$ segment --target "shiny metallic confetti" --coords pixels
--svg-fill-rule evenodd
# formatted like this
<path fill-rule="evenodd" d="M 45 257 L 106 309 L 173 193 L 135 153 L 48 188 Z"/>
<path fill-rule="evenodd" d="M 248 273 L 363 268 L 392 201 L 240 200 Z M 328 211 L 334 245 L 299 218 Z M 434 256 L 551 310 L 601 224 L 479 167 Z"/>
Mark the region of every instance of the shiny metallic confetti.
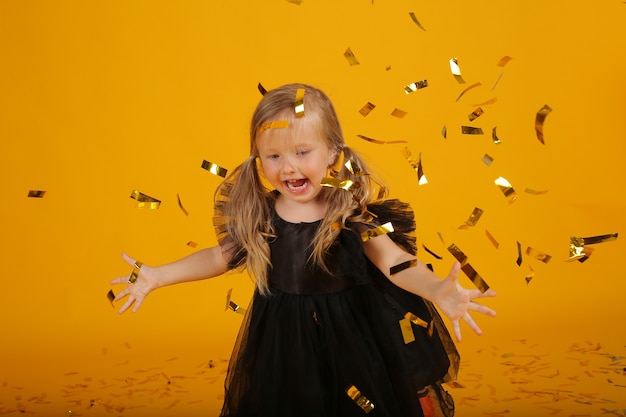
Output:
<path fill-rule="evenodd" d="M 492 129 L 492 140 L 494 144 L 500 144 L 501 142 L 501 141 L 497 135 L 496 128 L 497 130 L 497 126 Z"/>
<path fill-rule="evenodd" d="M 467 261 L 467 257 L 455 244 L 451 244 L 448 248 L 448 250 L 457 260 L 461 265 L 461 269 L 477 288 L 482 292 L 486 292 L 489 288 L 487 284 L 483 279 L 474 269 Z"/>
<path fill-rule="evenodd" d="M 412 323 L 420 327 L 427 328 L 429 327 L 429 323 L 423 320 L 412 313 L 411 312 L 407 312 L 404 317 L 404 318 L 409 320 Z"/>
<path fill-rule="evenodd" d="M 498 77 L 494 83 L 491 89 L 491 91 L 495 90 L 495 89 L 500 81 L 504 74 L 504 72 L 501 72 Z"/>
<path fill-rule="evenodd" d="M 288 128 L 289 124 L 287 120 L 279 120 L 275 121 L 268 122 L 261 124 L 259 128 L 258 127 L 257 135 L 259 135 L 265 131 L 265 130 L 277 128 Z"/>
<path fill-rule="evenodd" d="M 545 253 L 535 249 L 531 247 L 527 247 L 526 252 L 525 250 L 526 255 L 527 255 L 540 261 L 547 264 L 551 259 L 552 257 L 549 255 Z"/>
<path fill-rule="evenodd" d="M 535 129 L 537 136 L 538 140 L 543 144 L 545 144 L 544 139 L 544 135 L 543 130 L 545 119 L 552 110 L 548 105 L 545 105 L 537 112 L 535 122 Z"/>
<path fill-rule="evenodd" d="M 193 241 L 189 241 L 188 243 L 187 241 L 187 246 L 194 248 L 195 248 L 199 245 L 197 243 Z"/>
<path fill-rule="evenodd" d="M 242 308 L 232 300 L 232 288 L 227 291 L 226 298 L 226 303 L 225 312 L 229 309 L 236 313 L 241 314 L 245 313 L 245 309 Z"/>
<path fill-rule="evenodd" d="M 409 94 L 420 89 L 428 87 L 428 81 L 426 80 L 421 80 L 405 85 L 404 88 L 404 93 Z"/>
<path fill-rule="evenodd" d="M 498 101 L 497 97 L 494 97 L 481 103 L 475 104 L 473 106 L 479 107 L 493 104 L 497 102 Z"/>
<path fill-rule="evenodd" d="M 27 197 L 30 198 L 43 198 L 46 192 L 47 191 L 41 190 L 29 190 Z"/>
<path fill-rule="evenodd" d="M 372 103 L 371 102 L 367 102 L 359 111 L 360 114 L 364 117 L 368 115 L 376 106 Z"/>
<path fill-rule="evenodd" d="M 517 198 L 517 195 L 514 189 L 510 183 L 503 177 L 498 177 L 495 181 L 495 183 L 500 189 L 504 195 L 506 197 L 509 199 L 509 203 L 513 203 Z"/>
<path fill-rule="evenodd" d="M 206 170 L 215 175 L 226 178 L 227 173 L 227 169 L 223 168 L 216 164 L 205 160 L 203 160 L 201 167 Z"/>
<path fill-rule="evenodd" d="M 442 256 L 439 255 L 434 252 L 428 248 L 423 244 L 422 245 L 423 249 L 428 253 L 437 259 L 441 260 L 442 258 L 443 260 Z"/>
<path fill-rule="evenodd" d="M 478 107 L 473 112 L 468 115 L 468 118 L 470 122 L 473 121 L 482 115 L 484 112 L 482 108 Z"/>
<path fill-rule="evenodd" d="M 534 271 L 531 266 L 530 268 L 529 266 L 530 272 L 525 276 L 525 280 L 527 285 L 531 282 L 534 277 Z"/>
<path fill-rule="evenodd" d="M 582 238 L 584 245 L 589 245 L 594 244 L 605 243 L 611 241 L 615 241 L 618 237 L 618 233 L 613 233 L 609 234 L 595 236 Z"/>
<path fill-rule="evenodd" d="M 263 97 L 267 92 L 267 91 L 260 82 L 259 82 L 257 86 L 257 87 L 259 91 L 262 95 Z"/>
<path fill-rule="evenodd" d="M 298 88 L 296 92 L 295 105 L 295 109 L 296 117 L 299 118 L 304 117 L 304 101 L 305 89 L 303 88 Z"/>
<path fill-rule="evenodd" d="M 186 210 L 182 204 L 179 194 L 177 192 L 177 198 L 179 207 L 183 212 L 187 217 L 189 214 L 187 210 Z"/>
<path fill-rule="evenodd" d="M 588 245 L 603 243 L 616 240 L 618 236 L 618 233 L 609 234 L 589 237 L 580 237 L 570 236 L 570 255 L 569 260 L 577 260 L 580 262 L 584 262 L 591 254 L 593 252 L 593 248 L 585 247 Z"/>
<path fill-rule="evenodd" d="M 461 126 L 461 128 L 462 134 L 475 135 L 483 135 L 484 133 L 482 129 L 483 128 L 468 126 Z"/>
<path fill-rule="evenodd" d="M 109 290 L 107 294 L 107 298 L 113 307 L 113 301 L 114 301 L 116 296 L 115 295 L 113 291 L 114 290 Z"/>
<path fill-rule="evenodd" d="M 398 118 L 402 118 L 406 116 L 407 114 L 407 112 L 397 108 L 396 108 L 392 111 L 391 115 Z"/>
<path fill-rule="evenodd" d="M 139 208 L 158 209 L 160 205 L 161 201 L 140 192 L 134 189 L 131 193 L 130 198 L 137 200 L 137 207 Z"/>
<path fill-rule="evenodd" d="M 346 390 L 347 395 L 366 413 L 370 413 L 375 407 L 373 403 L 369 400 L 358 390 L 356 386 L 350 385 Z"/>
<path fill-rule="evenodd" d="M 458 58 L 452 58 L 449 60 L 450 68 L 450 69 L 454 77 L 457 81 L 458 83 L 462 84 L 466 83 L 462 76 L 460 68 L 458 64 Z"/>
<path fill-rule="evenodd" d="M 391 267 L 390 270 L 390 275 L 394 275 L 406 269 L 412 268 L 417 266 L 417 259 L 412 259 L 407 261 L 406 261 L 399 264 Z"/>
<path fill-rule="evenodd" d="M 442 129 L 442 132 L 441 132 L 444 139 L 447 138 L 447 127 L 444 125 Z"/>
<path fill-rule="evenodd" d="M 358 138 L 377 144 L 393 144 L 404 143 L 408 143 L 408 141 L 404 140 L 389 141 L 385 141 L 379 140 L 364 136 L 365 135 L 357 135 Z"/>
<path fill-rule="evenodd" d="M 351 49 L 352 48 L 348 48 L 344 53 L 344 56 L 348 61 L 350 65 L 350 66 L 359 65 L 359 63 Z"/>
<path fill-rule="evenodd" d="M 336 178 L 331 177 L 327 177 L 322 179 L 321 184 L 323 186 L 333 188 L 338 188 L 346 190 L 348 190 L 352 187 L 354 183 L 352 180 L 348 179 L 344 180 Z"/>
<path fill-rule="evenodd" d="M 483 210 L 477 207 L 475 207 L 472 212 L 472 213 L 462 226 L 460 226 L 459 229 L 467 229 L 476 225 L 483 213 Z"/>
<path fill-rule="evenodd" d="M 527 189 L 526 187 L 525 192 L 532 195 L 540 195 L 545 194 L 549 191 L 547 190 L 542 190 L 540 191 L 528 188 Z"/>
<path fill-rule="evenodd" d="M 399 320 L 399 323 L 402 336 L 405 344 L 408 344 L 414 341 L 415 341 L 415 335 L 410 320 L 406 318 L 404 318 Z"/>
<path fill-rule="evenodd" d="M 500 67 L 504 67 L 509 61 L 513 59 L 512 57 L 508 56 L 503 56 L 498 62 L 496 65 Z"/>
<path fill-rule="evenodd" d="M 469 90 L 473 89 L 482 85 L 480 82 L 478 82 L 469 86 L 462 91 L 456 99 L 455 101 L 458 102 Z"/>
<path fill-rule="evenodd" d="M 485 230 L 486 235 L 488 239 L 497 250 L 499 247 L 499 243 L 488 230 Z"/>
<path fill-rule="evenodd" d="M 521 266 L 522 262 L 523 262 L 522 249 L 521 243 L 518 241 L 516 242 L 517 246 L 517 250 L 518 256 L 516 261 L 516 265 Z"/>
<path fill-rule="evenodd" d="M 361 238 L 362 242 L 366 242 L 373 238 L 390 233 L 394 231 L 392 224 L 389 222 L 371 229 L 369 229 L 361 233 Z"/>
<path fill-rule="evenodd" d="M 410 12 L 409 14 L 414 23 L 421 29 L 424 31 L 426 31 L 426 30 L 421 24 L 418 20 L 414 12 Z"/>
<path fill-rule="evenodd" d="M 402 153 L 405 158 L 413 168 L 416 172 L 418 177 L 418 185 L 423 185 L 428 183 L 427 179 L 423 172 L 421 157 L 421 151 L 417 160 L 413 157 L 410 150 L 406 147 L 402 149 Z"/>
<path fill-rule="evenodd" d="M 487 154 L 484 154 L 482 158 L 482 160 L 487 166 L 491 166 L 491 163 L 492 165 L 494 158 Z"/>
<path fill-rule="evenodd" d="M 358 177 L 362 175 L 364 174 L 358 164 L 356 164 L 353 160 L 349 160 L 345 162 L 344 166 L 354 175 Z"/>
<path fill-rule="evenodd" d="M 300 5 L 303 3 L 303 0 L 285 0 L 288 2 L 293 4 Z"/>

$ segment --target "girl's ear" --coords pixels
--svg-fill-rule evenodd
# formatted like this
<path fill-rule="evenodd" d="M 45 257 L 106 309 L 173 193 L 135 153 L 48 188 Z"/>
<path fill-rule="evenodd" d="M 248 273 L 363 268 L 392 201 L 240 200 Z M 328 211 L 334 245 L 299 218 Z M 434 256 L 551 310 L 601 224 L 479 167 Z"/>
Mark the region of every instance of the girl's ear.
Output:
<path fill-rule="evenodd" d="M 331 176 L 336 177 L 342 169 L 344 162 L 344 152 L 342 149 L 340 152 L 334 151 L 329 152 L 329 160 L 328 164 Z"/>

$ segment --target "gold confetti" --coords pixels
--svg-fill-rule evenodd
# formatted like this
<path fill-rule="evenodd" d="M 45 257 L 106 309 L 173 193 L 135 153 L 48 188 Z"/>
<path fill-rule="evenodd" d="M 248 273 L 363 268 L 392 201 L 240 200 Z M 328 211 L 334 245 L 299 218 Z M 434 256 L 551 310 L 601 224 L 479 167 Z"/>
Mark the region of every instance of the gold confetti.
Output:
<path fill-rule="evenodd" d="M 458 64 L 458 58 L 452 58 L 449 60 L 451 72 L 459 84 L 463 84 L 466 82 L 465 81 L 462 77 L 460 68 Z"/>
<path fill-rule="evenodd" d="M 499 243 L 488 230 L 485 230 L 486 235 L 488 239 L 493 245 L 497 250 L 499 247 Z"/>
<path fill-rule="evenodd" d="M 540 195 L 545 194 L 549 191 L 548 190 L 544 190 L 540 191 L 528 188 L 527 189 L 526 187 L 525 192 L 532 195 Z"/>
<path fill-rule="evenodd" d="M 482 108 L 478 107 L 473 112 L 468 115 L 468 118 L 470 122 L 473 121 L 482 115 L 484 112 Z"/>
<path fill-rule="evenodd" d="M 349 190 L 353 185 L 354 183 L 353 181 L 349 179 L 343 180 L 336 178 L 331 177 L 327 177 L 322 179 L 321 184 L 322 186 L 334 188 L 340 188 L 345 190 Z"/>
<path fill-rule="evenodd" d="M 399 264 L 391 267 L 390 270 L 390 275 L 394 275 L 406 269 L 412 268 L 417 266 L 417 259 L 412 259 L 407 261 L 406 261 Z"/>
<path fill-rule="evenodd" d="M 300 118 L 304 116 L 304 101 L 305 89 L 303 88 L 298 88 L 296 92 L 295 107 L 295 111 L 297 119 L 298 118 Z"/>
<path fill-rule="evenodd" d="M 516 262 L 517 265 L 520 267 L 523 261 L 522 256 L 522 252 L 521 245 L 519 241 L 517 241 L 516 244 L 517 244 L 517 248 L 518 256 Z"/>
<path fill-rule="evenodd" d="M 406 94 L 409 94 L 420 89 L 428 87 L 428 81 L 426 80 L 420 80 L 422 81 L 417 81 L 406 85 L 404 86 L 404 90 Z"/>
<path fill-rule="evenodd" d="M 344 53 L 344 56 L 348 61 L 350 65 L 350 66 L 359 65 L 359 63 L 351 49 L 352 48 L 348 48 Z"/>
<path fill-rule="evenodd" d="M 428 328 L 429 327 L 429 323 L 423 320 L 412 313 L 411 312 L 407 312 L 404 317 L 404 318 L 409 320 L 411 322 L 416 325 L 424 328 Z"/>
<path fill-rule="evenodd" d="M 552 258 L 551 256 L 547 254 L 537 250 L 531 247 L 527 247 L 526 251 L 526 255 L 530 256 L 542 262 L 547 264 L 551 259 Z"/>
<path fill-rule="evenodd" d="M 479 274 L 474 269 L 467 261 L 467 257 L 455 244 L 451 244 L 448 248 L 448 250 L 457 260 L 461 265 L 461 269 L 477 288 L 482 292 L 486 292 L 489 288 L 487 284 Z"/>
<path fill-rule="evenodd" d="M 194 248 L 195 248 L 199 245 L 197 243 L 193 241 L 189 241 L 188 243 L 187 241 L 187 246 Z"/>
<path fill-rule="evenodd" d="M 364 117 L 368 115 L 376 106 L 372 103 L 371 102 L 367 102 L 359 111 L 360 114 Z"/>
<path fill-rule="evenodd" d="M 393 144 L 404 143 L 408 143 L 408 141 L 403 140 L 389 141 L 385 141 L 379 140 L 364 136 L 365 135 L 357 135 L 358 138 L 377 144 Z"/>
<path fill-rule="evenodd" d="M 187 210 L 186 210 L 182 204 L 179 194 L 177 192 L 177 198 L 179 207 L 183 212 L 187 217 L 189 214 Z"/>
<path fill-rule="evenodd" d="M 398 118 L 402 118 L 406 116 L 407 112 L 397 108 L 396 108 L 392 111 L 391 115 Z"/>
<path fill-rule="evenodd" d="M 589 237 L 584 238 L 572 236 L 570 238 L 570 258 L 567 260 L 577 260 L 582 263 L 588 259 L 594 249 L 585 246 L 588 245 L 603 243 L 616 240 L 618 236 L 618 233 L 609 234 Z"/>
<path fill-rule="evenodd" d="M 347 395 L 362 409 L 367 413 L 371 412 L 375 408 L 373 403 L 369 400 L 353 385 L 350 385 L 346 390 Z"/>
<path fill-rule="evenodd" d="M 225 312 L 229 309 L 236 313 L 243 314 L 246 310 L 242 308 L 231 299 L 232 293 L 232 288 L 227 291 L 226 299 L 226 303 Z"/>
<path fill-rule="evenodd" d="M 361 241 L 366 242 L 373 238 L 390 233 L 394 231 L 392 224 L 388 222 L 382 225 L 365 231 L 361 233 Z"/>
<path fill-rule="evenodd" d="M 410 320 L 406 318 L 404 318 L 399 320 L 399 323 L 402 336 L 405 344 L 408 344 L 414 341 L 415 341 L 415 335 Z"/>
<path fill-rule="evenodd" d="M 530 272 L 525 276 L 525 280 L 527 285 L 531 282 L 534 277 L 534 271 L 531 266 L 530 268 Z"/>
<path fill-rule="evenodd" d="M 441 232 L 437 232 L 439 238 L 442 243 L 445 244 L 444 237 L 443 239 L 443 234 Z"/>
<path fill-rule="evenodd" d="M 504 72 L 501 72 L 496 80 L 493 85 L 491 89 L 491 91 L 495 90 L 496 87 L 500 81 L 504 74 Z"/>
<path fill-rule="evenodd" d="M 130 198 L 137 200 L 137 207 L 139 208 L 158 209 L 160 205 L 161 201 L 140 192 L 134 189 L 131 193 Z"/>
<path fill-rule="evenodd" d="M 223 168 L 216 164 L 205 160 L 203 160 L 201 167 L 206 170 L 215 175 L 226 178 L 227 173 L 227 169 Z"/>
<path fill-rule="evenodd" d="M 402 149 L 402 154 L 417 173 L 418 177 L 418 185 L 423 185 L 428 183 L 427 179 L 423 172 L 422 164 L 421 159 L 421 151 L 417 160 L 413 157 L 409 149 L 406 147 Z"/>
<path fill-rule="evenodd" d="M 267 92 L 267 91 L 260 82 L 259 82 L 257 86 L 257 87 L 259 91 L 262 95 L 263 97 Z"/>
<path fill-rule="evenodd" d="M 265 130 L 277 128 L 288 128 L 289 124 L 287 120 L 277 120 L 279 121 L 274 121 L 268 122 L 261 124 L 259 128 L 258 127 L 257 135 L 259 135 L 265 131 Z"/>
<path fill-rule="evenodd" d="M 300 5 L 302 4 L 303 0 L 285 0 L 288 2 L 293 4 Z"/>
<path fill-rule="evenodd" d="M 487 166 L 491 166 L 491 165 L 493 162 L 494 158 L 487 154 L 484 154 L 483 158 L 482 156 L 482 160 Z"/>
<path fill-rule="evenodd" d="M 109 290 L 107 294 L 107 298 L 113 307 L 113 302 L 115 299 L 115 295 L 113 291 L 114 290 Z"/>
<path fill-rule="evenodd" d="M 500 189 L 503 192 L 504 196 L 508 198 L 510 204 L 514 202 L 517 198 L 517 195 L 514 189 L 510 183 L 503 177 L 498 177 L 495 181 L 495 183 Z"/>
<path fill-rule="evenodd" d="M 461 126 L 462 134 L 477 135 L 483 135 L 484 133 L 482 129 L 483 128 L 468 126 Z"/>
<path fill-rule="evenodd" d="M 423 249 L 428 253 L 437 259 L 441 260 L 442 258 L 443 260 L 442 256 L 439 255 L 434 252 L 428 248 L 423 244 L 422 245 Z"/>
<path fill-rule="evenodd" d="M 441 132 L 444 139 L 447 138 L 447 127 L 444 125 L 442 129 L 442 132 Z"/>
<path fill-rule="evenodd" d="M 480 82 L 478 82 L 471 85 L 464 89 L 456 99 L 455 101 L 457 102 L 470 90 L 482 85 Z"/>
<path fill-rule="evenodd" d="M 508 56 L 503 56 L 498 62 L 496 65 L 500 67 L 504 67 L 509 61 L 513 59 L 512 57 Z"/>
<path fill-rule="evenodd" d="M 357 164 L 352 160 L 348 160 L 344 165 L 352 174 L 358 177 L 362 175 L 363 175 L 363 173 L 361 169 L 358 164 Z"/>
<path fill-rule="evenodd" d="M 411 18 L 418 27 L 424 31 L 426 31 L 426 30 L 421 24 L 418 20 L 414 12 L 410 12 L 409 14 Z"/>
<path fill-rule="evenodd" d="M 501 142 L 501 141 L 497 135 L 497 134 L 496 130 L 497 126 L 492 129 L 492 140 L 494 144 L 500 144 Z"/>
<path fill-rule="evenodd" d="M 543 131 L 544 123 L 546 116 L 553 110 L 547 105 L 545 105 L 537 112 L 535 122 L 535 129 L 537 136 L 538 140 L 543 144 L 545 144 Z"/>
<path fill-rule="evenodd" d="M 29 190 L 28 194 L 28 198 L 43 198 L 46 192 L 47 191 L 41 190 Z"/>
<path fill-rule="evenodd" d="M 472 213 L 462 226 L 460 226 L 459 229 L 467 229 L 476 225 L 483 213 L 483 210 L 477 207 L 475 207 Z"/>
<path fill-rule="evenodd" d="M 616 240 L 618 237 L 618 233 L 611 233 L 613 234 L 609 234 L 589 237 L 582 238 L 584 245 L 587 245 L 603 243 Z"/>

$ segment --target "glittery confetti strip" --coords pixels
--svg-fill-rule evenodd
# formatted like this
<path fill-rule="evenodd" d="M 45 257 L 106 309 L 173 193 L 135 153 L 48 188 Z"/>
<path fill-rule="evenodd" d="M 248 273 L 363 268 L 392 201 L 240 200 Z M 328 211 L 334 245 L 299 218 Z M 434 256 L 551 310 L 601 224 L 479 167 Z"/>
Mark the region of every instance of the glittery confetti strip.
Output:
<path fill-rule="evenodd" d="M 223 168 L 216 164 L 208 161 L 204 159 L 200 167 L 206 170 L 215 175 L 226 178 L 227 173 L 227 169 Z"/>
<path fill-rule="evenodd" d="M 344 53 L 344 56 L 348 61 L 350 65 L 350 66 L 359 65 L 359 63 L 351 49 L 352 48 L 348 48 Z"/>
<path fill-rule="evenodd" d="M 373 238 L 390 233 L 394 231 L 392 224 L 389 222 L 371 229 L 369 229 L 361 233 L 361 238 L 362 242 L 366 242 Z"/>
<path fill-rule="evenodd" d="M 409 14 L 414 23 L 421 29 L 424 31 L 426 31 L 426 30 L 418 20 L 414 12 L 410 12 Z"/>
<path fill-rule="evenodd" d="M 543 144 L 545 144 L 544 139 L 544 134 L 543 130 L 545 119 L 552 110 L 548 105 L 545 105 L 537 112 L 535 122 L 535 129 L 537 136 L 538 140 Z"/>
<path fill-rule="evenodd" d="M 494 158 L 487 154 L 484 154 L 482 158 L 482 160 L 487 166 L 491 166 L 494 160 Z"/>
<path fill-rule="evenodd" d="M 409 94 L 418 90 L 424 88 L 428 87 L 428 81 L 426 80 L 421 80 L 405 85 L 404 88 L 404 93 Z"/>
<path fill-rule="evenodd" d="M 369 102 L 367 102 L 359 111 L 360 114 L 364 117 L 365 117 L 376 107 L 373 103 Z"/>
<path fill-rule="evenodd" d="M 358 390 L 356 386 L 350 385 L 345 391 L 350 398 L 366 413 L 370 413 L 375 407 L 373 403 L 369 400 Z"/>
<path fill-rule="evenodd" d="M 289 124 L 287 120 L 276 120 L 278 121 L 273 121 L 262 123 L 258 129 L 257 134 L 258 135 L 259 135 L 265 131 L 265 130 L 279 128 L 288 128 Z"/>
<path fill-rule="evenodd" d="M 497 126 L 492 129 L 492 140 L 494 144 L 500 144 L 501 142 L 501 141 L 497 135 Z"/>
<path fill-rule="evenodd" d="M 408 143 L 408 141 L 404 140 L 389 141 L 385 141 L 379 140 L 364 136 L 365 135 L 357 135 L 358 138 L 377 144 L 393 144 L 404 143 Z"/>
<path fill-rule="evenodd" d="M 451 58 L 449 61 L 450 65 L 450 69 L 454 77 L 457 81 L 458 83 L 462 84 L 466 83 L 462 76 L 460 68 L 458 64 L 458 58 Z"/>
<path fill-rule="evenodd" d="M 43 198 L 46 192 L 47 191 L 41 190 L 29 190 L 28 194 L 28 198 Z"/>
<path fill-rule="evenodd" d="M 473 89 L 482 85 L 480 82 L 478 82 L 469 86 L 462 91 L 456 99 L 455 101 L 458 102 L 469 90 Z"/>
<path fill-rule="evenodd" d="M 460 226 L 459 229 L 467 229 L 467 228 L 475 226 L 479 220 L 483 213 L 483 211 L 481 208 L 475 207 L 470 215 L 463 225 Z"/>
<path fill-rule="evenodd" d="M 259 81 L 257 87 L 262 96 L 265 96 L 267 93 L 267 91 Z"/>
<path fill-rule="evenodd" d="M 390 270 L 390 275 L 394 275 L 406 269 L 412 268 L 417 266 L 417 259 L 412 259 L 407 261 L 406 261 L 399 264 L 391 267 Z"/>
<path fill-rule="evenodd" d="M 448 248 L 448 250 L 457 260 L 461 265 L 461 269 L 477 288 L 482 292 L 486 292 L 489 288 L 487 284 L 483 279 L 467 261 L 467 257 L 455 244 L 451 244 Z"/>
<path fill-rule="evenodd" d="M 114 301 L 116 296 L 115 295 L 113 291 L 114 290 L 109 290 L 107 294 L 107 298 L 113 307 L 113 301 Z"/>
<path fill-rule="evenodd" d="M 513 203 L 517 198 L 517 195 L 514 189 L 510 183 L 503 177 L 498 177 L 495 181 L 495 183 L 500 189 L 504 195 L 506 197 L 509 199 L 509 203 Z"/>
<path fill-rule="evenodd" d="M 344 180 L 336 178 L 331 177 L 327 177 L 322 179 L 321 184 L 322 186 L 334 188 L 338 188 L 346 190 L 348 190 L 352 187 L 354 183 L 352 180 L 348 179 Z"/>
<path fill-rule="evenodd" d="M 403 110 L 396 108 L 392 111 L 391 115 L 398 118 L 404 118 L 407 114 L 407 112 Z"/>
<path fill-rule="evenodd" d="M 499 243 L 494 237 L 488 230 L 485 230 L 486 236 L 488 239 L 497 250 L 499 247 Z"/>
<path fill-rule="evenodd" d="M 468 118 L 470 122 L 473 121 L 479 117 L 484 113 L 483 109 L 481 107 L 477 107 L 473 112 L 468 115 Z"/>
<path fill-rule="evenodd" d="M 547 264 L 550 260 L 551 260 L 552 256 L 528 246 L 525 252 L 526 254 L 527 255 L 540 261 Z"/>
<path fill-rule="evenodd" d="M 131 193 L 130 198 L 137 200 L 137 208 L 159 209 L 161 201 L 140 192 L 134 189 Z"/>
<path fill-rule="evenodd" d="M 461 126 L 461 128 L 462 134 L 475 135 L 483 135 L 484 133 L 482 129 L 483 128 L 468 126 Z"/>
<path fill-rule="evenodd" d="M 299 118 L 304 117 L 305 113 L 304 106 L 304 101 L 305 89 L 303 88 L 298 88 L 296 92 L 295 105 L 295 109 L 296 117 Z"/>
<path fill-rule="evenodd" d="M 179 194 L 177 192 L 177 198 L 179 207 L 183 212 L 187 217 L 189 214 L 187 210 L 185 209 L 183 205 Z"/>
<path fill-rule="evenodd" d="M 423 244 L 422 245 L 423 249 L 432 256 L 439 260 L 443 259 L 442 256 L 441 256 L 437 254 L 433 251 L 431 250 Z"/>
<path fill-rule="evenodd" d="M 416 172 L 418 176 L 418 185 L 423 185 L 429 183 L 425 175 L 424 176 L 421 160 L 421 152 L 416 160 L 412 155 L 411 151 L 406 147 L 402 149 L 402 153 L 405 158 L 413 168 Z"/>

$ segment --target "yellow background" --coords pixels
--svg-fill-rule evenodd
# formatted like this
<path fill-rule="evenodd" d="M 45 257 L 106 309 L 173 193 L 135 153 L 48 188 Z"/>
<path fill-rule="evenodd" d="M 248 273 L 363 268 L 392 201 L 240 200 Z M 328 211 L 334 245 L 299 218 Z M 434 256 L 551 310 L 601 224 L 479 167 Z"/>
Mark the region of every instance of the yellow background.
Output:
<path fill-rule="evenodd" d="M 456 243 L 499 297 L 485 302 L 499 312 L 496 319 L 478 318 L 486 334 L 478 337 L 464 326 L 460 388 L 453 389 L 459 416 L 596 415 L 626 415 L 625 307 L 624 238 L 598 245 L 586 263 L 568 262 L 570 236 L 584 237 L 624 232 L 626 173 L 625 61 L 626 3 L 616 0 L 581 3 L 568 1 L 357 1 L 305 0 L 300 6 L 286 1 L 41 1 L 0 1 L 0 141 L 2 276 L 0 383 L 0 415 L 21 411 L 35 415 L 214 416 L 218 413 L 226 364 L 242 315 L 224 309 L 227 290 L 245 308 L 253 288 L 247 276 L 231 275 L 154 292 L 138 313 L 119 316 L 106 300 L 110 279 L 130 272 L 119 256 L 123 250 L 150 264 L 164 263 L 190 253 L 189 240 L 204 248 L 215 243 L 211 221 L 213 192 L 220 179 L 199 167 L 204 159 L 231 170 L 247 156 L 247 123 L 260 96 L 257 83 L 269 89 L 288 82 L 307 82 L 325 89 L 337 106 L 348 144 L 362 152 L 391 184 L 392 196 L 411 202 L 416 212 L 419 242 L 445 258 L 438 261 L 422 249 L 419 256 L 444 276 L 453 262 L 446 245 Z M 400 151 L 406 145 L 416 158 L 420 151 L 428 185 L 417 186 L 417 175 Z M 516 266 L 517 242 L 553 256 L 547 265 L 529 256 Z M 139 209 L 129 195 L 135 189 L 163 201 L 158 210 Z M 536 112 L 547 103 L 553 110 L 544 121 L 545 145 L 537 141 L 534 124 Z M 493 181 L 501 175 L 512 183 L 519 198 L 511 205 Z M 458 230 L 476 206 L 485 212 L 474 228 Z M 466 84 L 459 84 L 449 71 L 449 58 L 457 58 Z M 382 140 L 407 140 L 408 144 L 376 145 L 357 138 L 358 133 Z M 429 87 L 406 96 L 403 85 L 427 78 Z M 467 114 L 494 96 L 498 102 L 482 106 L 485 114 L 470 124 Z M 482 126 L 485 136 L 461 135 L 461 125 Z M 349 46 L 361 64 L 351 66 L 343 55 Z M 368 101 L 377 106 L 366 118 L 357 111 Z M 44 199 L 27 198 L 28 190 L 46 190 Z M 464 88 L 477 82 L 482 84 L 455 101 Z M 395 107 L 408 113 L 403 119 L 390 116 Z M 496 126 L 501 145 L 493 144 L 490 131 Z M 487 229 L 501 245 L 496 249 L 485 236 Z M 513 58 L 504 68 L 495 65 L 505 55 Z M 549 190 L 543 196 L 526 193 L 524 189 Z M 481 160 L 485 152 L 495 159 L 489 167 Z M 425 30 L 410 20 L 413 11 Z M 178 208 L 177 193 L 189 215 Z"/>

